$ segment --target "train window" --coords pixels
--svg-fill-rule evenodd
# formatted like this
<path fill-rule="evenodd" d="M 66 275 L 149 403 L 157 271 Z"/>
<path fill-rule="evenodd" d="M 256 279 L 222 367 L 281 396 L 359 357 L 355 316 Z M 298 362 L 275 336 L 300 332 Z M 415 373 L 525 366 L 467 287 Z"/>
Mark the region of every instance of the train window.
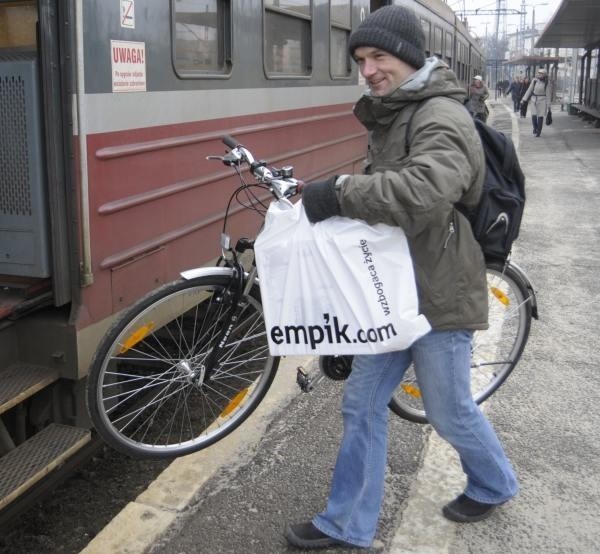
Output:
<path fill-rule="evenodd" d="M 36 47 L 37 2 L 32 1 L 28 2 L 11 2 L 5 5 L 0 2 L 0 48 L 25 47 Z"/>
<path fill-rule="evenodd" d="M 481 59 L 479 55 L 475 54 L 473 56 L 474 60 L 473 65 L 473 69 L 474 73 L 479 74 L 481 74 L 481 68 L 480 70 L 481 64 Z"/>
<path fill-rule="evenodd" d="M 265 0 L 264 27 L 264 52 L 266 73 L 270 77 L 292 76 L 297 77 L 308 77 L 312 70 L 312 0 Z"/>
<path fill-rule="evenodd" d="M 231 66 L 231 21 L 228 0 L 174 0 L 172 4 L 173 34 L 174 38 L 173 53 L 175 70 L 179 76 L 227 76 Z"/>
<path fill-rule="evenodd" d="M 331 36 L 330 43 L 330 65 L 332 78 L 348 77 L 351 73 L 351 60 L 348 51 L 348 43 L 351 30 L 351 0 L 330 0 L 330 7 Z"/>
<path fill-rule="evenodd" d="M 442 37 L 443 39 L 442 29 L 434 25 L 434 36 L 433 53 L 438 56 L 442 57 Z"/>
<path fill-rule="evenodd" d="M 464 47 L 465 70 L 465 75 L 463 79 L 468 80 L 474 75 L 470 73 L 469 58 L 469 49 L 467 44 L 465 44 Z"/>
<path fill-rule="evenodd" d="M 463 81 L 467 79 L 465 64 L 466 57 L 465 54 L 465 46 L 463 42 L 459 42 L 459 61 L 460 59 L 459 68 L 460 68 L 459 75 L 459 79 L 463 80 Z"/>
<path fill-rule="evenodd" d="M 453 43 L 452 34 L 446 31 L 445 48 L 445 60 L 449 67 L 452 67 L 453 49 Z"/>
<path fill-rule="evenodd" d="M 422 18 L 421 19 L 421 23 L 423 31 L 425 35 L 425 47 L 426 57 L 429 57 L 431 55 L 430 42 L 430 36 L 431 26 L 430 22 Z"/>
<path fill-rule="evenodd" d="M 311 4 L 310 0 L 265 0 L 265 6 L 291 12 L 295 12 L 300 15 L 310 18 L 311 12 Z"/>

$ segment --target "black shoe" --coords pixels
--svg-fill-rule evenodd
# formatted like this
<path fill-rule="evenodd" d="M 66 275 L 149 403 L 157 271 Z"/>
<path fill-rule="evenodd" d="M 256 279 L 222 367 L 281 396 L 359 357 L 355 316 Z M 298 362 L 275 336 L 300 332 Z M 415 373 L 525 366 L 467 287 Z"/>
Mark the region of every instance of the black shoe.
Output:
<path fill-rule="evenodd" d="M 481 503 L 470 498 L 462 494 L 442 508 L 443 514 L 447 519 L 458 522 L 475 522 L 483 520 L 490 516 L 499 504 L 489 504 Z"/>
<path fill-rule="evenodd" d="M 344 546 L 355 548 L 359 547 L 331 537 L 323 533 L 310 522 L 288 525 L 285 531 L 284 535 L 288 543 L 296 547 L 307 550 L 327 548 L 327 547 Z"/>

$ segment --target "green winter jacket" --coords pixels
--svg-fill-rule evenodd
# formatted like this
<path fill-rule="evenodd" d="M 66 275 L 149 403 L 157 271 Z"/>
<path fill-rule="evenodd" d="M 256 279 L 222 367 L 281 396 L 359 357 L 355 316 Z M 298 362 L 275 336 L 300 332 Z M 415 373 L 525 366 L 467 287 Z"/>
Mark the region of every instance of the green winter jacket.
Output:
<path fill-rule="evenodd" d="M 434 329 L 487 329 L 488 305 L 484 258 L 467 219 L 453 207 L 459 202 L 474 207 L 480 195 L 485 171 L 485 160 L 480 140 L 470 115 L 462 105 L 465 93 L 453 74 L 443 62 L 431 57 L 422 68 L 387 97 L 363 96 L 355 106 L 355 115 L 370 132 L 370 150 L 366 175 L 350 175 L 336 191 L 340 215 L 364 220 L 370 224 L 381 222 L 401 227 L 407 236 L 415 270 L 421 312 L 425 315 Z M 406 156 L 405 145 L 406 123 L 419 102 L 425 100 L 412 119 L 409 139 L 410 151 Z"/>

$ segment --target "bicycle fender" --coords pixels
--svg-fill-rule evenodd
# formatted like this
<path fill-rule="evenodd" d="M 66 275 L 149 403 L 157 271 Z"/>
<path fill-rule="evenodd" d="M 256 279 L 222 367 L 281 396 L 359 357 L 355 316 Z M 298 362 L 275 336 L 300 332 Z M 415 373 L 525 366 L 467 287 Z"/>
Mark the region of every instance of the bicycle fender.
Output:
<path fill-rule="evenodd" d="M 222 276 L 231 276 L 233 272 L 232 268 L 224 267 L 202 267 L 200 268 L 196 268 L 184 271 L 180 273 L 181 277 L 186 280 L 191 280 L 200 277 L 211 276 L 215 275 Z"/>
<path fill-rule="evenodd" d="M 536 320 L 539 319 L 538 315 L 537 300 L 536 295 L 535 288 L 533 284 L 528 277 L 522 268 L 513 262 L 509 260 L 508 264 L 512 269 L 519 277 L 528 290 L 530 294 L 531 301 L 532 315 Z"/>
<path fill-rule="evenodd" d="M 202 267 L 188 270 L 181 272 L 180 275 L 184 280 L 190 280 L 201 277 L 210 276 L 215 276 L 231 277 L 233 274 L 233 269 L 229 267 Z M 248 273 L 246 271 L 243 278 L 248 279 Z M 258 284 L 258 278 L 254 281 Z"/>

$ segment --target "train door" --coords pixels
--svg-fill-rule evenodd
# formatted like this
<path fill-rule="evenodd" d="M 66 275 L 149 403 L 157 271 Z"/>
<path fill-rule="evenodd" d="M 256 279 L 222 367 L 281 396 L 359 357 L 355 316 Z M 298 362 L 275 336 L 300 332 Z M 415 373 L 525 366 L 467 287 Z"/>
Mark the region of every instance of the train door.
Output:
<path fill-rule="evenodd" d="M 89 432 L 70 426 L 72 409 L 66 407 L 61 365 L 70 336 L 69 311 L 72 296 L 73 232 L 76 222 L 70 202 L 76 202 L 70 179 L 69 163 L 72 132 L 68 118 L 72 93 L 69 74 L 72 57 L 67 30 L 74 19 L 68 11 L 72 3 L 65 0 L 0 0 L 0 519 L 45 475 L 62 464 L 89 439 Z"/>
<path fill-rule="evenodd" d="M 15 283 L 28 284 L 30 289 L 45 290 L 57 306 L 69 302 L 71 293 L 68 248 L 65 157 L 63 83 L 64 57 L 61 61 L 61 34 L 58 28 L 59 1 L 55 0 L 27 0 L 6 2 L 0 0 L 0 101 L 2 174 L 0 180 L 0 279 L 5 287 Z"/>

